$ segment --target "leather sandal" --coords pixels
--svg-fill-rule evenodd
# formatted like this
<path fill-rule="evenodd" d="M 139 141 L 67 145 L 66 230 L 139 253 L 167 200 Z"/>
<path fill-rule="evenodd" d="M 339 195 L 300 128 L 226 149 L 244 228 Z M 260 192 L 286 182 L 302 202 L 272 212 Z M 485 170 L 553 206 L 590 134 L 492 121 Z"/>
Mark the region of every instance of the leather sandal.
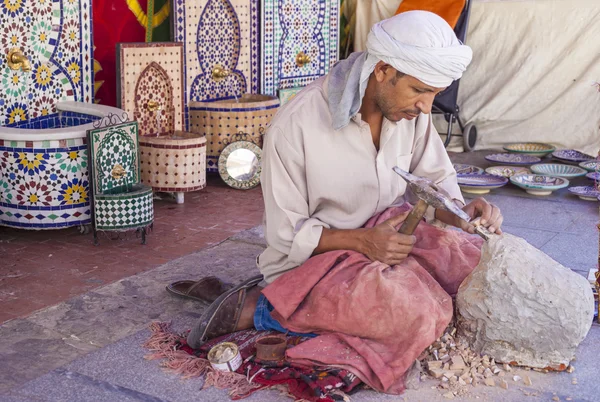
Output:
<path fill-rule="evenodd" d="M 200 318 L 187 337 L 187 342 L 190 347 L 197 349 L 210 339 L 236 331 L 239 320 L 243 309 L 246 296 L 248 290 L 255 286 L 263 280 L 263 276 L 259 275 L 242 282 L 221 295 L 205 310 Z"/>
<path fill-rule="evenodd" d="M 196 281 L 188 280 L 176 281 L 166 286 L 166 290 L 170 293 L 176 296 L 206 303 L 213 303 L 220 295 L 233 288 L 233 284 L 224 282 L 220 279 L 214 276 L 209 276 Z"/>

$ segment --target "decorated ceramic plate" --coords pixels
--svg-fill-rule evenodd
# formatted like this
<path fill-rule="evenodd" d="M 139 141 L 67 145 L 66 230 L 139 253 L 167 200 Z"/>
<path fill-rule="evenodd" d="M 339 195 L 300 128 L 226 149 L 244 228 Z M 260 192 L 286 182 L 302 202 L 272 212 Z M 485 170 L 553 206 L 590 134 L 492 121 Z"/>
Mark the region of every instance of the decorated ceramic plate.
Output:
<path fill-rule="evenodd" d="M 600 195 L 600 191 L 599 191 L 593 186 L 577 186 L 575 187 L 569 187 L 568 191 L 575 195 L 577 195 L 580 199 L 585 200 L 592 201 L 596 201 Z"/>
<path fill-rule="evenodd" d="M 588 172 L 582 168 L 570 165 L 551 163 L 546 164 L 538 164 L 531 166 L 532 172 L 537 174 L 555 177 L 560 177 L 571 178 L 583 176 Z"/>
<path fill-rule="evenodd" d="M 485 170 L 486 173 L 494 175 L 508 178 L 516 174 L 528 174 L 532 172 L 526 167 L 512 166 L 494 166 L 486 169 Z"/>
<path fill-rule="evenodd" d="M 541 158 L 525 154 L 507 153 L 499 153 L 497 154 L 486 155 L 485 159 L 491 162 L 496 163 L 510 165 L 529 165 L 541 162 Z"/>
<path fill-rule="evenodd" d="M 595 171 L 600 171 L 600 161 L 594 160 L 589 160 L 591 161 L 587 161 L 579 163 L 579 166 L 587 170 L 592 172 Z"/>
<path fill-rule="evenodd" d="M 489 193 L 490 190 L 504 186 L 508 183 L 508 179 L 504 177 L 489 174 L 472 173 L 468 174 L 457 174 L 458 183 L 461 188 L 461 190 L 467 193 L 480 194 Z"/>
<path fill-rule="evenodd" d="M 586 176 L 588 179 L 593 180 L 597 182 L 599 182 L 600 180 L 600 172 L 589 172 L 591 173 L 587 173 Z"/>
<path fill-rule="evenodd" d="M 526 154 L 539 157 L 543 157 L 554 151 L 556 148 L 550 144 L 540 143 L 514 143 L 503 147 L 507 152 Z"/>
<path fill-rule="evenodd" d="M 455 170 L 457 174 L 481 173 L 485 172 L 484 171 L 483 168 L 478 167 L 473 165 L 463 164 L 453 164 Z"/>
<path fill-rule="evenodd" d="M 576 150 L 557 150 L 552 153 L 552 156 L 558 159 L 574 163 L 578 163 L 594 159 L 592 155 L 585 154 Z"/>
<path fill-rule="evenodd" d="M 555 177 L 533 174 L 524 174 L 510 177 L 510 181 L 517 186 L 522 188 L 529 194 L 542 196 L 551 194 L 554 191 L 568 186 L 570 182 L 566 179 L 561 177 Z"/>

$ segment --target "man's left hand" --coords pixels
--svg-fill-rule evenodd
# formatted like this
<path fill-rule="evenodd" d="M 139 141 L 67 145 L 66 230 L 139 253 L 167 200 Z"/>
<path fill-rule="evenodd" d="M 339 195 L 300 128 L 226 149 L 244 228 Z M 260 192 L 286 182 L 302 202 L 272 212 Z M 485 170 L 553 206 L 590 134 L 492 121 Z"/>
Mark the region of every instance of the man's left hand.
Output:
<path fill-rule="evenodd" d="M 471 217 L 471 219 L 480 218 L 479 223 L 492 233 L 502 234 L 501 226 L 503 222 L 503 217 L 499 208 L 496 206 L 487 202 L 484 198 L 480 197 L 475 199 L 461 209 Z M 457 217 L 459 224 L 455 225 L 468 233 L 475 234 L 475 226 Z"/>

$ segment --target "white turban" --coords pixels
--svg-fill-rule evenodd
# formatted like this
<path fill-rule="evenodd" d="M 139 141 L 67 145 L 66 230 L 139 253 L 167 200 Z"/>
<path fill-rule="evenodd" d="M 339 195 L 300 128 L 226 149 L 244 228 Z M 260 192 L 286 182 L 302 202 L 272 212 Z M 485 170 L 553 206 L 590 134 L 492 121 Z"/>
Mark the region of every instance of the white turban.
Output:
<path fill-rule="evenodd" d="M 351 117 L 357 113 L 360 107 L 370 75 L 379 61 L 383 61 L 403 73 L 414 77 L 428 85 L 439 88 L 446 87 L 462 76 L 472 58 L 472 49 L 460 42 L 447 22 L 436 14 L 425 11 L 408 11 L 379 22 L 372 27 L 367 39 L 367 51 L 363 53 L 354 53 L 334 66 L 329 76 L 328 95 L 333 127 L 339 129 L 347 125 Z"/>
<path fill-rule="evenodd" d="M 471 48 L 461 43 L 448 23 L 438 15 L 427 11 L 410 11 L 402 13 L 378 23 L 373 26 L 368 36 L 366 45 L 368 56 L 365 62 L 361 76 L 361 84 L 367 80 L 378 61 L 382 61 L 393 66 L 396 70 L 416 78 L 428 85 L 439 88 L 448 86 L 455 80 L 460 78 L 472 59 L 472 52 Z"/>

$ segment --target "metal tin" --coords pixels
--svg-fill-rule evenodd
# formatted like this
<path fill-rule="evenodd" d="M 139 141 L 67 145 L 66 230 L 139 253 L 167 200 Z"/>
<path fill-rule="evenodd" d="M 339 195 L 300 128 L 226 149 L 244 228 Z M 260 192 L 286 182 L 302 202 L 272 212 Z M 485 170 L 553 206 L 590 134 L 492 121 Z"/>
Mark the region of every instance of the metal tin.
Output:
<path fill-rule="evenodd" d="M 236 371 L 242 365 L 242 358 L 239 352 L 239 348 L 235 343 L 229 342 L 223 342 L 214 346 L 209 352 L 207 357 L 213 368 L 217 370 L 232 372 Z M 232 355 L 223 358 L 224 353 Z M 230 352 L 226 352 L 229 348 Z"/>
<path fill-rule="evenodd" d="M 287 341 L 285 336 L 272 335 L 268 335 L 261 338 L 257 341 L 255 345 L 256 349 L 256 355 L 257 359 L 261 360 L 270 361 L 279 361 L 285 359 L 285 353 L 287 346 Z"/>

